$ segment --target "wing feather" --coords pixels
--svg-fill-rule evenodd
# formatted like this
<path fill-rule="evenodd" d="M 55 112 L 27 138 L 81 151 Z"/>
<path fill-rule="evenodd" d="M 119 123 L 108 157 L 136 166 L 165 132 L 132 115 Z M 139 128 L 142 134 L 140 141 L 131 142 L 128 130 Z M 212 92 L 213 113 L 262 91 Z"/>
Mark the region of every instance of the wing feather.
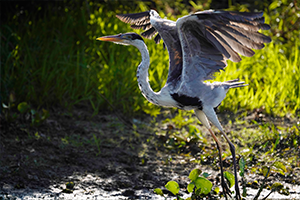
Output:
<path fill-rule="evenodd" d="M 151 28 L 147 30 L 141 34 L 142 36 L 148 39 L 151 39 L 157 32 L 154 27 L 151 27 Z"/>
<path fill-rule="evenodd" d="M 169 72 L 167 82 L 170 85 L 180 82 L 179 80 L 188 82 L 196 79 L 204 81 L 212 78 L 214 73 L 224 69 L 227 65 L 226 60 L 230 59 L 231 61 L 238 62 L 242 60 L 239 54 L 250 57 L 254 55 L 253 49 L 262 49 L 265 43 L 271 42 L 270 37 L 264 35 L 257 30 L 268 30 L 270 26 L 264 23 L 263 12 L 250 13 L 246 13 L 227 11 L 213 11 L 211 10 L 199 12 L 178 19 L 176 23 L 172 21 L 161 18 L 156 11 L 152 10 L 145 12 L 130 14 L 121 14 L 116 16 L 122 21 L 131 24 L 132 29 L 141 29 L 146 30 L 141 35 L 146 38 L 151 38 L 155 36 L 154 41 L 158 44 L 162 38 L 164 43 L 168 50 L 169 54 Z"/>
<path fill-rule="evenodd" d="M 177 33 L 176 22 L 172 21 L 161 18 L 156 11 L 152 10 L 144 12 L 131 14 L 123 14 L 115 15 L 123 22 L 131 24 L 131 28 L 136 29 L 142 29 L 146 31 L 141 34 L 144 37 L 150 39 L 155 36 L 154 40 L 158 45 L 162 38 L 164 42 L 163 44 L 164 48 L 167 47 L 169 55 L 169 72 L 167 82 L 170 85 L 171 82 L 177 84 L 178 80 L 181 75 L 182 71 L 182 55 L 180 42 Z"/>
<path fill-rule="evenodd" d="M 209 11 L 198 12 L 178 19 L 176 25 L 177 26 L 183 53 L 183 70 L 182 74 L 183 80 L 187 82 L 195 80 L 195 78 L 203 80 L 211 79 L 214 73 L 226 68 L 226 60 L 229 59 L 232 61 L 237 62 L 241 61 L 240 54 L 244 56 L 250 57 L 254 55 L 252 48 L 256 49 L 260 49 L 264 47 L 263 43 L 267 43 L 271 41 L 269 37 L 257 32 L 259 30 L 267 30 L 271 27 L 264 23 L 263 13 L 245 13 L 226 11 Z M 196 73 L 204 73 L 200 74 L 196 75 Z"/>

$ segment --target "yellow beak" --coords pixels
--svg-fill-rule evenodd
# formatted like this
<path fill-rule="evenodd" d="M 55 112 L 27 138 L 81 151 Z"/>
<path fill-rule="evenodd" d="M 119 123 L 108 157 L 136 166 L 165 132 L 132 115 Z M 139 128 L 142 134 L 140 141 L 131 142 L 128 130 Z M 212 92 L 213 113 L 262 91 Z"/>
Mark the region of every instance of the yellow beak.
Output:
<path fill-rule="evenodd" d="M 96 38 L 96 40 L 105 41 L 115 42 L 123 40 L 120 35 L 116 35 L 118 36 L 107 36 Z"/>

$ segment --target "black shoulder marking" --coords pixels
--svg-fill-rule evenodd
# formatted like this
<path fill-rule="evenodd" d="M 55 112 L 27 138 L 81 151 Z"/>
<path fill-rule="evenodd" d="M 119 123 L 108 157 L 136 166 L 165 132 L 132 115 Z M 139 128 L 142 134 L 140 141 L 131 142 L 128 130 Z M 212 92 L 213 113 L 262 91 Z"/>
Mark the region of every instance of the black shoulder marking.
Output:
<path fill-rule="evenodd" d="M 178 102 L 180 107 L 189 106 L 194 106 L 201 110 L 202 110 L 203 106 L 202 108 L 202 103 L 200 99 L 196 97 L 191 97 L 184 95 L 180 95 L 177 93 L 173 93 L 175 94 L 171 94 L 172 98 L 176 101 Z"/>

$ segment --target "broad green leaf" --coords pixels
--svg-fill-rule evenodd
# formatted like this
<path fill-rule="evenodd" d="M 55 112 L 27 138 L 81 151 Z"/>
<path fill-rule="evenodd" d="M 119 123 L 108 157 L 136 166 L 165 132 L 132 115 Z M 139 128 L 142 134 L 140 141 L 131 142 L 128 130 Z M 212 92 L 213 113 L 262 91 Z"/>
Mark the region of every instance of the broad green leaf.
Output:
<path fill-rule="evenodd" d="M 230 189 L 233 185 L 234 187 L 235 182 L 235 178 L 233 174 L 229 172 L 225 171 L 224 173 L 224 177 L 226 178 L 229 183 L 229 184 Z"/>
<path fill-rule="evenodd" d="M 23 102 L 19 104 L 17 108 L 19 111 L 19 112 L 23 114 L 24 113 L 29 109 L 29 104 L 28 106 L 27 102 Z"/>
<path fill-rule="evenodd" d="M 277 162 L 274 162 L 272 166 L 273 166 L 281 171 L 280 173 L 284 175 L 284 172 L 287 172 L 285 165 L 281 162 L 279 161 L 275 161 Z"/>
<path fill-rule="evenodd" d="M 187 189 L 188 192 L 191 193 L 193 192 L 195 186 L 196 185 L 192 182 L 188 184 Z"/>
<path fill-rule="evenodd" d="M 164 195 L 161 189 L 159 188 L 155 188 L 154 191 L 155 193 L 161 196 L 165 196 Z"/>
<path fill-rule="evenodd" d="M 278 191 L 283 188 L 283 185 L 281 183 L 277 182 L 275 182 L 271 187 L 272 190 Z"/>
<path fill-rule="evenodd" d="M 245 161 L 243 157 L 241 157 L 241 159 L 239 161 L 240 172 L 240 176 L 244 177 L 242 176 L 244 176 L 245 165 L 246 165 Z"/>
<path fill-rule="evenodd" d="M 199 169 L 194 169 L 190 172 L 189 177 L 189 178 L 191 181 L 195 181 L 200 174 L 201 174 L 201 170 Z"/>
<path fill-rule="evenodd" d="M 262 169 L 263 176 L 267 177 L 265 176 L 269 177 L 270 173 L 269 168 L 270 167 L 264 166 L 263 165 Z"/>
<path fill-rule="evenodd" d="M 177 182 L 173 181 L 169 181 L 165 186 L 167 189 L 175 195 L 178 194 L 179 190 L 179 186 Z"/>
<path fill-rule="evenodd" d="M 198 190 L 199 188 L 200 190 L 200 194 L 205 194 L 205 195 L 209 193 L 211 191 L 212 187 L 212 183 L 210 181 L 203 177 L 199 177 L 195 180 L 195 184 Z"/>

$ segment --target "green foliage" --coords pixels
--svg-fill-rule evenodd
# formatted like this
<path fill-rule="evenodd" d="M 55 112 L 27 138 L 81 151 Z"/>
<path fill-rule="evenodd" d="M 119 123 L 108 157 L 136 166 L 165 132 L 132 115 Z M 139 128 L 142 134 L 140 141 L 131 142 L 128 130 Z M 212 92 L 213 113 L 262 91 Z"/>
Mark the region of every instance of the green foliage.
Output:
<path fill-rule="evenodd" d="M 229 172 L 225 171 L 224 173 L 224 177 L 225 177 L 229 184 L 228 184 L 230 188 L 234 186 L 235 182 L 235 179 L 233 174 Z"/>
<path fill-rule="evenodd" d="M 197 189 L 196 192 L 197 195 L 201 195 L 202 194 L 206 195 L 210 192 L 211 192 L 212 187 L 212 183 L 210 181 L 203 177 L 198 177 L 194 182 L 195 185 Z"/>
<path fill-rule="evenodd" d="M 155 116 L 160 113 L 160 108 L 147 102 L 138 89 L 135 75 L 137 66 L 141 60 L 137 48 L 122 46 L 96 41 L 96 37 L 124 32 L 129 32 L 133 31 L 128 24 L 122 23 L 114 15 L 119 13 L 147 11 L 152 4 L 148 2 L 124 2 L 120 4 L 110 1 L 105 4 L 89 1 L 82 3 L 78 1 L 70 1 L 66 4 L 60 3 L 54 4 L 54 10 L 38 6 L 30 12 L 24 12 L 24 16 L 14 13 L 10 16 L 12 20 L 2 23 L 1 30 L 1 37 L 3 41 L 1 45 L 1 56 L 3 60 L 1 64 L 1 102 L 8 102 L 10 92 L 15 92 L 18 102 L 27 102 L 38 107 L 58 105 L 70 109 L 74 106 L 89 106 L 93 108 L 95 114 L 104 109 L 120 110 L 129 115 L 143 112 Z M 245 58 L 239 63 L 229 63 L 228 68 L 217 77 L 218 81 L 240 78 L 250 85 L 245 88 L 230 90 L 219 110 L 228 110 L 264 108 L 266 113 L 283 116 L 288 113 L 297 114 L 300 104 L 299 98 L 300 93 L 299 64 L 299 12 L 294 4 L 287 1 L 274 0 L 270 5 L 263 1 L 257 1 L 256 7 L 265 11 L 266 22 L 271 24 L 272 29 L 263 33 L 271 35 L 274 42 L 266 45 L 264 49 L 258 51 L 253 58 Z M 157 45 L 151 40 L 146 40 L 151 58 L 149 73 L 150 83 L 154 91 L 158 91 L 165 83 L 168 70 L 168 54 L 161 44 Z M 156 1 L 152 1 L 161 15 L 173 20 L 192 11 L 209 9 L 211 0 L 191 1 L 186 4 L 176 1 Z M 247 11 L 247 6 L 242 7 L 237 5 L 229 9 Z M 63 9 L 55 9 L 59 7 Z"/>
<path fill-rule="evenodd" d="M 170 181 L 165 185 L 166 189 L 168 189 L 171 193 L 172 191 L 173 195 L 177 195 L 179 192 L 179 188 L 180 190 L 178 183 L 174 181 Z"/>
<path fill-rule="evenodd" d="M 296 40 L 293 46 L 289 46 L 275 45 L 273 42 L 266 46 L 263 50 L 257 51 L 255 56 L 251 58 L 243 58 L 242 62 L 238 63 L 234 63 L 230 62 L 226 70 L 216 77 L 217 80 L 221 81 L 233 79 L 238 77 L 250 85 L 247 87 L 238 89 L 230 90 L 227 95 L 220 108 L 221 110 L 228 109 L 228 110 L 244 108 L 251 110 L 262 107 L 266 113 L 282 116 L 288 113 L 296 114 L 300 107 L 300 99 L 298 98 L 300 94 L 300 79 L 298 75 L 300 73 L 300 69 L 298 64 L 300 60 L 299 51 L 300 41 Z M 288 56 L 284 53 L 289 52 Z"/>
<path fill-rule="evenodd" d="M 189 179 L 192 181 L 188 184 L 187 189 L 188 193 L 192 193 L 192 197 L 186 198 L 189 199 L 193 199 L 197 197 L 205 197 L 211 193 L 213 184 L 203 176 L 200 176 L 201 172 L 202 171 L 198 169 L 194 169 L 190 172 L 189 177 Z M 175 181 L 169 181 L 165 186 L 172 194 L 177 196 L 177 199 L 183 199 L 179 197 L 179 192 L 180 188 L 178 183 Z M 157 188 L 153 191 L 157 194 L 164 197 L 164 195 L 161 189 Z M 206 177 L 208 176 L 207 172 L 206 174 L 205 173 Z M 217 194 L 218 194 L 218 192 L 214 192 Z"/>
<path fill-rule="evenodd" d="M 20 113 L 22 114 L 26 112 L 30 107 L 27 103 L 28 102 L 23 102 L 19 104 L 17 108 Z"/>
<path fill-rule="evenodd" d="M 195 192 L 195 194 L 198 195 L 206 195 L 210 192 L 211 192 L 212 187 L 212 183 L 208 180 L 205 178 L 209 175 L 206 173 L 205 172 L 205 177 L 201 177 L 200 174 L 201 174 L 201 170 L 199 169 L 195 169 L 191 171 L 189 175 L 189 179 L 192 181 L 188 184 L 187 189 L 189 193 Z M 194 190 L 196 186 L 196 190 L 194 192 Z"/>
<path fill-rule="evenodd" d="M 101 148 L 100 147 L 101 143 L 101 139 L 100 138 L 96 138 L 98 137 L 94 134 L 93 133 L 93 138 L 98 150 L 98 153 L 95 155 L 97 156 L 101 154 Z"/>
<path fill-rule="evenodd" d="M 194 169 L 190 172 L 189 177 L 189 178 L 191 181 L 195 181 L 200 174 L 201 174 L 201 170 L 199 169 Z"/>
<path fill-rule="evenodd" d="M 33 109 L 27 102 L 22 102 L 17 105 L 13 102 L 9 102 L 9 104 L 7 105 L 3 103 L 2 104 L 3 113 L 6 120 L 10 122 L 19 119 L 30 121 L 30 124 L 33 126 L 38 126 L 42 124 L 49 116 L 49 111 L 44 109 L 40 110 Z M 17 108 L 17 112 L 16 110 Z"/>
<path fill-rule="evenodd" d="M 154 191 L 155 193 L 161 196 L 165 196 L 164 195 L 161 189 L 159 188 L 155 188 Z"/>
<path fill-rule="evenodd" d="M 240 172 L 240 176 L 242 176 L 243 178 L 245 170 L 245 165 L 246 165 L 245 161 L 243 157 L 241 157 L 241 159 L 239 161 Z"/>

